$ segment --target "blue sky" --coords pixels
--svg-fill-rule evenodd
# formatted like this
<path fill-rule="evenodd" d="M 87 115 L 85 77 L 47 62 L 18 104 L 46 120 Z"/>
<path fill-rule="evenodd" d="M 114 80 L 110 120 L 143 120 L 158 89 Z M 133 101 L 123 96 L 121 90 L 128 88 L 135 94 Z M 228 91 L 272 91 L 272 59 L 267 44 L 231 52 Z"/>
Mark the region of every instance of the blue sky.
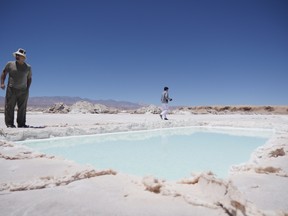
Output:
<path fill-rule="evenodd" d="M 198 1 L 190 0 L 79 0 L 55 1 L 7 0 L 0 3 L 1 12 L 0 17 L 1 32 L 0 37 L 0 65 L 2 70 L 7 61 L 13 60 L 12 53 L 21 47 L 27 50 L 27 61 L 33 68 L 33 82 L 31 87 L 30 96 L 76 96 L 93 99 L 111 99 L 150 104 L 160 104 L 160 95 L 164 86 L 168 86 L 174 102 L 170 105 L 238 105 L 248 104 L 259 105 L 288 105 L 288 0 L 204 0 Z M 0 95 L 4 96 L 6 92 L 2 91 Z"/>

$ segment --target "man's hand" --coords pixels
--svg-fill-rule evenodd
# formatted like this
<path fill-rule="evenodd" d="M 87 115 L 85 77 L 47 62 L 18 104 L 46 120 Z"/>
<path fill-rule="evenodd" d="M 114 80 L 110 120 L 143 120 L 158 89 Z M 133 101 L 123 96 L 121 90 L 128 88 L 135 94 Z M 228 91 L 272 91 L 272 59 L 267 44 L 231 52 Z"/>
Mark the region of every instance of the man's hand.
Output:
<path fill-rule="evenodd" d="M 1 85 L 1 89 L 3 89 L 4 91 L 5 87 L 5 81 L 7 73 L 4 69 L 1 75 L 1 80 L 0 81 Z"/>

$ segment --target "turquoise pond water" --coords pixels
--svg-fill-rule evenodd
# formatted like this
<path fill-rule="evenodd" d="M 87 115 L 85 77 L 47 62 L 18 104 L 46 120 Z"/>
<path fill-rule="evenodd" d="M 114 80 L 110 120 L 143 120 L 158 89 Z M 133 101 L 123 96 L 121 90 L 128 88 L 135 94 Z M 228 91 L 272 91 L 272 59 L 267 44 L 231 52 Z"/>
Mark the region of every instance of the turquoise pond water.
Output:
<path fill-rule="evenodd" d="M 59 156 L 71 160 L 81 164 L 89 164 L 95 167 L 95 169 L 112 169 L 118 172 L 142 176 L 152 175 L 158 178 L 169 180 L 175 180 L 191 176 L 191 172 L 211 171 L 219 177 L 223 178 L 227 177 L 231 165 L 237 165 L 248 161 L 253 151 L 258 147 L 264 144 L 272 135 L 271 131 L 225 129 L 210 129 L 190 127 L 190 128 L 167 129 L 133 132 L 129 132 L 60 138 L 54 138 L 42 140 L 31 140 L 18 142 L 31 148 L 49 155 Z"/>

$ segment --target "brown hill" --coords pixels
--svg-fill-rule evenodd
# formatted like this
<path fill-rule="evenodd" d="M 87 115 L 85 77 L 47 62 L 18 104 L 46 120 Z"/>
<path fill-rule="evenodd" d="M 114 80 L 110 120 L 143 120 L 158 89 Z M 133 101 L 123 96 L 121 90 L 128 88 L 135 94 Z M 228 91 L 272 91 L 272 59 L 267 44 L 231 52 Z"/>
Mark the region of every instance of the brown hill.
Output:
<path fill-rule="evenodd" d="M 237 114 L 235 113 L 242 114 L 288 114 L 288 105 L 286 106 L 257 106 L 243 105 L 239 105 L 237 106 L 203 106 L 185 107 L 181 107 L 175 110 L 174 112 L 185 112 L 189 112 L 193 114 Z"/>

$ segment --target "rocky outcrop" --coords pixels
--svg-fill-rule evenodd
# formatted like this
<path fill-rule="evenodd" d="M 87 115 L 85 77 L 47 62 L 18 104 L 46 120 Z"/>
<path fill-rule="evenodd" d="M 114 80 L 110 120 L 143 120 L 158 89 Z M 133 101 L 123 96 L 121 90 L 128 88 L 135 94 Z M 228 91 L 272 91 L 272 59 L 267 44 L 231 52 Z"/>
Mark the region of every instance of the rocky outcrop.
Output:
<path fill-rule="evenodd" d="M 79 101 L 72 105 L 70 109 L 70 113 L 82 113 L 84 114 L 89 113 L 93 114 L 98 113 L 107 113 L 109 112 L 107 107 L 105 105 L 97 104 L 93 104 L 89 102 L 85 101 Z"/>
<path fill-rule="evenodd" d="M 161 113 L 161 109 L 158 107 L 154 105 L 148 105 L 150 106 L 140 108 L 134 111 L 133 113 L 136 114 L 147 114 L 145 113 L 157 114 Z"/>
<path fill-rule="evenodd" d="M 61 103 L 57 103 L 55 104 L 51 107 L 49 108 L 45 111 L 43 112 L 52 113 L 68 113 L 70 110 L 69 106 L 65 105 L 67 104 Z"/>
<path fill-rule="evenodd" d="M 116 109 L 108 108 L 107 106 L 100 104 L 95 104 L 85 101 L 80 101 L 78 102 L 77 102 L 71 106 L 69 106 L 63 103 L 57 103 L 55 104 L 51 107 L 44 111 L 44 112 L 49 113 L 69 113 L 74 114 L 81 113 L 85 114 L 90 113 L 90 114 L 107 113 L 111 114 L 118 113 L 118 110 Z"/>

